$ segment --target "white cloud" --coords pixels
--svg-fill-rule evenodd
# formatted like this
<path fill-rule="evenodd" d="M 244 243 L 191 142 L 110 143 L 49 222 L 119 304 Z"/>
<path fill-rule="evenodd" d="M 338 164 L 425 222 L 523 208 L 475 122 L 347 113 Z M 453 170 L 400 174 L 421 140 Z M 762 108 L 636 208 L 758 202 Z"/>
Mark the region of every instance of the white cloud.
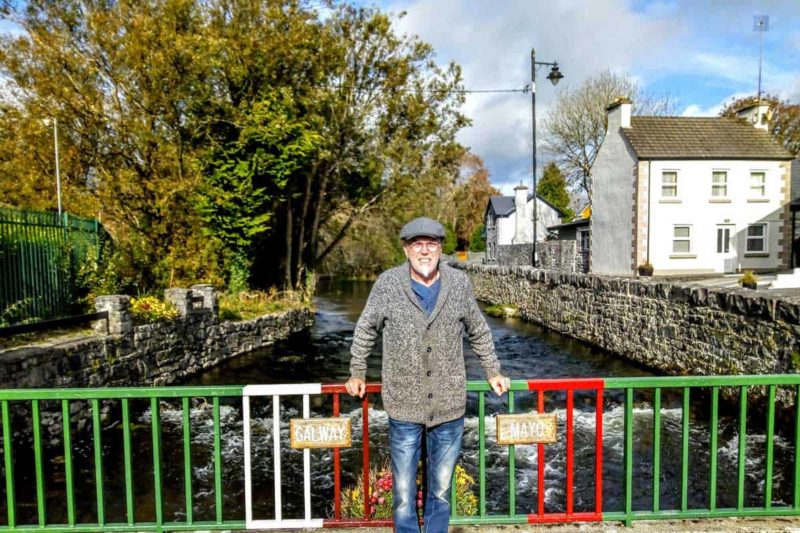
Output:
<path fill-rule="evenodd" d="M 543 3 L 526 0 L 508 0 L 501 3 L 481 1 L 441 0 L 417 0 L 388 4 L 391 11 L 405 10 L 408 14 L 396 24 L 402 33 L 415 34 L 433 45 L 441 64 L 455 59 L 463 68 L 465 86 L 470 89 L 521 88 L 530 82 L 530 48 L 536 46 L 537 61 L 558 62 L 564 75 L 563 85 L 575 86 L 591 75 L 609 68 L 621 72 L 630 72 L 635 64 L 665 59 L 669 44 L 683 32 L 681 25 L 670 19 L 634 12 L 625 0 L 589 2 L 575 0 Z M 504 94 L 468 96 L 464 110 L 473 120 L 473 126 L 460 133 L 459 140 L 485 159 L 495 186 L 514 186 L 521 179 L 530 180 L 531 124 L 530 94 L 509 93 Z M 537 74 L 537 122 L 541 121 L 557 92 L 545 79 L 548 70 L 545 66 Z M 542 133 L 540 128 L 538 144 L 541 151 Z M 666 3 L 663 12 L 670 11 Z"/>

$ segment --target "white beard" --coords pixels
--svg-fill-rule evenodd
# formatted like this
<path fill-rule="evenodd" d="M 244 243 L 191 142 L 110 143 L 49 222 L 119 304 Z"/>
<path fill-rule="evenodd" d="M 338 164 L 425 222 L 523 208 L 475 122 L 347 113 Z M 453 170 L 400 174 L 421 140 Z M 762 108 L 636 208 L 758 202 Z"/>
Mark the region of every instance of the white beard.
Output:
<path fill-rule="evenodd" d="M 422 263 L 415 267 L 412 262 L 412 267 L 418 274 L 424 278 L 428 278 L 432 272 L 435 268 L 438 262 L 432 262 Z"/>

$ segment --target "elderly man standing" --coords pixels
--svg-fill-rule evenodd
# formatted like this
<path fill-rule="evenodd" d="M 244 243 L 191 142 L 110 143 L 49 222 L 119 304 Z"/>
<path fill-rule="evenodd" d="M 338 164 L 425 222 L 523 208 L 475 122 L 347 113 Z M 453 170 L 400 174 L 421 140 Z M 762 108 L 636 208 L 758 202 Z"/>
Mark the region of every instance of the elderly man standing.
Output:
<path fill-rule="evenodd" d="M 384 405 L 389 417 L 389 434 L 393 481 L 393 512 L 395 531 L 400 533 L 419 532 L 416 504 L 416 473 L 421 451 L 422 436 L 426 437 L 428 487 L 425 506 L 424 523 L 426 533 L 444 533 L 448 529 L 450 509 L 450 484 L 461 447 L 466 403 L 466 375 L 463 351 L 463 331 L 467 332 L 470 344 L 480 360 L 492 389 L 500 396 L 508 390 L 509 382 L 501 373 L 490 330 L 478 306 L 466 274 L 439 263 L 445 231 L 441 224 L 429 218 L 417 218 L 405 225 L 400 234 L 408 263 L 385 271 L 375 283 L 356 326 L 351 349 L 350 377 L 345 386 L 350 395 L 362 397 L 365 392 L 366 359 L 373 349 L 379 332 L 383 335 L 382 392 Z"/>

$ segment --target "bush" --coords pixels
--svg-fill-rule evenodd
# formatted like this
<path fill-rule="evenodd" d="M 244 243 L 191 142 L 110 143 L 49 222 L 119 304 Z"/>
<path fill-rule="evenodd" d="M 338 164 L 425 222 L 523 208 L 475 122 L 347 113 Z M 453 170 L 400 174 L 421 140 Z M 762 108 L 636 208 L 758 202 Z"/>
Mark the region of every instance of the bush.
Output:
<path fill-rule="evenodd" d="M 653 265 L 647 261 L 637 266 L 637 270 L 640 276 L 652 276 L 654 271 Z"/>
<path fill-rule="evenodd" d="M 739 284 L 747 288 L 756 288 L 758 280 L 758 276 L 751 270 L 748 270 L 743 272 L 742 276 L 739 279 Z"/>
<path fill-rule="evenodd" d="M 164 301 L 154 296 L 146 296 L 139 298 L 131 298 L 131 311 L 133 318 L 134 324 L 148 324 L 162 321 L 173 320 L 180 314 L 172 303 Z"/>
<path fill-rule="evenodd" d="M 392 478 L 391 469 L 385 464 L 380 470 L 370 469 L 369 479 L 371 494 L 369 499 L 370 503 L 370 518 L 392 518 L 392 506 L 393 502 L 392 489 Z M 456 488 L 456 511 L 458 516 L 473 516 L 477 514 L 478 500 L 471 488 L 476 484 L 474 479 L 462 466 L 457 465 L 455 470 Z M 342 490 L 341 511 L 343 518 L 363 518 L 364 507 L 363 488 L 363 474 L 356 485 Z M 422 490 L 417 491 L 417 506 L 419 515 L 422 516 L 423 497 Z M 417 485 L 421 487 L 421 474 L 418 474 Z"/>

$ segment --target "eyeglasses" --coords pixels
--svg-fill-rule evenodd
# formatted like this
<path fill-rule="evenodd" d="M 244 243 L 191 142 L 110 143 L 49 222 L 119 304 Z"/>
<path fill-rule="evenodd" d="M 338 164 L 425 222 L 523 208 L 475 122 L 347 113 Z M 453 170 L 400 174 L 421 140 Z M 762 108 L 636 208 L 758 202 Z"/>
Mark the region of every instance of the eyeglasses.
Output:
<path fill-rule="evenodd" d="M 423 247 L 427 248 L 427 251 L 431 253 L 437 252 L 440 248 L 440 242 L 436 241 L 416 241 L 408 245 L 415 253 L 420 253 L 423 249 Z"/>

